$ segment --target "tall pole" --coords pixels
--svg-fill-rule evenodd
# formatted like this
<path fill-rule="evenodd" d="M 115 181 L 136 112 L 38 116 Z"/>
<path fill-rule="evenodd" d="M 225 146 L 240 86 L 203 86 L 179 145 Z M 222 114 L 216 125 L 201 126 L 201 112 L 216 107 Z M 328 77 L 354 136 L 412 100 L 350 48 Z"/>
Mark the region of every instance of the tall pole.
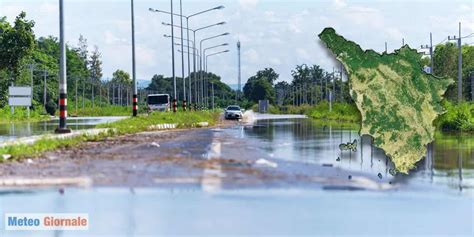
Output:
<path fill-rule="evenodd" d="M 385 42 L 385 53 L 389 52 L 388 51 L 387 46 L 387 42 Z"/>
<path fill-rule="evenodd" d="M 59 88 L 59 92 L 60 96 L 59 101 L 60 110 L 59 127 L 54 131 L 57 133 L 69 133 L 72 131 L 67 128 L 67 87 L 66 52 L 65 38 L 64 29 L 64 9 L 63 0 L 59 0 L 59 10 L 60 42 L 60 69 Z"/>
<path fill-rule="evenodd" d="M 474 102 L 474 75 L 473 77 L 474 71 L 471 71 L 470 73 L 471 89 L 471 102 Z"/>
<path fill-rule="evenodd" d="M 183 86 L 183 101 L 182 108 L 183 106 L 183 111 L 186 111 L 186 90 L 185 73 L 184 54 L 184 34 L 183 17 L 180 17 L 181 40 L 181 63 Z M 180 0 L 180 16 L 182 16 L 183 15 L 182 10 L 182 0 Z M 188 41 L 188 45 L 189 47 L 189 43 Z"/>
<path fill-rule="evenodd" d="M 193 42 L 194 52 L 195 52 L 193 56 L 194 58 L 194 63 L 193 67 L 194 75 L 193 73 L 195 85 L 194 87 L 195 89 L 195 93 L 196 99 L 195 99 L 198 104 L 200 103 L 199 92 L 198 88 L 199 84 L 198 77 L 196 72 L 197 64 L 198 61 L 197 60 L 198 58 L 197 57 L 196 40 L 196 31 L 193 31 Z"/>
<path fill-rule="evenodd" d="M 78 104 L 78 77 L 76 77 L 75 82 L 75 112 L 77 116 Z"/>
<path fill-rule="evenodd" d="M 335 74 L 335 69 L 333 66 L 333 72 L 332 76 L 333 84 L 333 91 L 334 97 L 336 97 L 335 94 L 336 93 L 335 90 L 336 79 Z"/>
<path fill-rule="evenodd" d="M 215 109 L 214 96 L 214 84 L 215 83 L 211 82 L 212 90 L 212 109 L 214 110 Z"/>
<path fill-rule="evenodd" d="M 177 109 L 177 97 L 176 84 L 175 65 L 175 58 L 174 39 L 174 28 L 175 27 L 171 27 L 171 31 L 172 51 L 172 72 L 174 92 L 173 105 L 173 112 L 177 112 L 176 107 Z M 173 26 L 174 24 L 173 0 L 170 0 L 171 4 L 171 25 Z"/>
<path fill-rule="evenodd" d="M 189 36 L 190 38 L 189 29 L 189 19 L 187 16 L 186 20 L 187 36 L 187 45 L 188 50 L 187 54 L 188 64 L 188 84 L 189 92 L 188 90 L 189 104 L 190 109 L 191 111 L 192 97 L 192 84 L 190 68 L 191 68 L 190 59 L 190 41 Z"/>
<path fill-rule="evenodd" d="M 199 74 L 200 74 L 201 92 L 201 106 L 205 107 L 205 103 L 204 98 L 205 100 L 204 94 L 204 90 L 203 67 L 204 66 L 203 64 L 205 59 L 203 57 L 202 48 L 202 44 L 203 40 L 202 42 L 201 40 L 200 45 L 199 53 L 200 57 L 200 63 L 199 70 L 200 68 Z"/>
<path fill-rule="evenodd" d="M 47 70 L 44 70 L 44 84 L 43 99 L 44 106 L 46 109 L 46 101 L 47 97 L 46 99 L 47 95 L 46 96 L 47 92 Z"/>
<path fill-rule="evenodd" d="M 95 106 L 95 102 L 94 91 L 94 84 L 95 86 L 94 77 L 95 77 L 94 75 L 91 81 L 91 88 L 92 98 L 91 96 L 92 100 L 92 108 L 96 107 Z"/>
<path fill-rule="evenodd" d="M 429 50 L 430 56 L 431 72 L 432 75 L 434 75 L 434 65 L 433 50 L 432 35 L 431 31 L 430 34 L 430 52 Z"/>
<path fill-rule="evenodd" d="M 461 102 L 463 98 L 462 91 L 462 46 L 461 37 L 462 39 L 461 32 L 461 22 L 459 22 L 459 28 L 458 47 L 459 52 L 458 59 L 458 100 L 459 104 Z"/>
<path fill-rule="evenodd" d="M 341 98 L 341 102 L 344 102 L 344 92 L 343 87 L 344 89 L 343 74 L 343 65 L 344 64 L 340 63 L 340 79 L 341 85 L 340 90 L 341 90 L 340 94 Z"/>
<path fill-rule="evenodd" d="M 30 80 L 31 85 L 32 97 L 34 94 L 34 88 L 33 90 L 34 86 L 34 64 L 29 64 L 30 74 L 30 78 L 31 82 Z"/>
<path fill-rule="evenodd" d="M 238 60 L 238 89 L 236 95 L 236 100 L 238 100 L 240 99 L 241 87 L 241 45 L 240 41 L 237 42 Z"/>
<path fill-rule="evenodd" d="M 83 80 L 83 84 L 82 97 L 82 110 L 84 110 L 85 106 L 85 80 Z"/>
<path fill-rule="evenodd" d="M 133 86 L 133 97 L 132 102 L 133 100 L 132 111 L 132 116 L 137 116 L 138 112 L 137 88 L 136 75 L 136 65 L 135 44 L 135 29 L 134 4 L 134 0 L 131 0 L 131 13 L 132 21 L 131 25 L 132 29 L 132 66 Z M 128 97 L 127 100 L 128 102 Z"/>

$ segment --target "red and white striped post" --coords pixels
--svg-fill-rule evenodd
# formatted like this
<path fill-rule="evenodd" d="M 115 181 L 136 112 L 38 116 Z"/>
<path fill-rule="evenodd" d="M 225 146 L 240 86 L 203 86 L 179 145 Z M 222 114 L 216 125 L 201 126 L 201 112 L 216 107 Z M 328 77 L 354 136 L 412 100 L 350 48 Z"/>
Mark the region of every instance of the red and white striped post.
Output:
<path fill-rule="evenodd" d="M 64 13 L 63 0 L 59 0 L 60 32 L 60 73 L 59 88 L 60 92 L 59 105 L 60 112 L 59 121 L 59 127 L 54 131 L 57 133 L 69 133 L 72 131 L 67 128 L 67 122 L 66 124 L 67 116 L 67 88 L 66 53 L 66 49 L 64 31 Z"/>
<path fill-rule="evenodd" d="M 133 117 L 137 116 L 138 112 L 137 88 L 136 77 L 136 67 L 135 46 L 135 31 L 134 4 L 134 0 L 131 0 L 131 15 L 132 21 L 131 19 L 132 35 L 132 66 L 133 86 L 133 96 L 132 103 Z"/>

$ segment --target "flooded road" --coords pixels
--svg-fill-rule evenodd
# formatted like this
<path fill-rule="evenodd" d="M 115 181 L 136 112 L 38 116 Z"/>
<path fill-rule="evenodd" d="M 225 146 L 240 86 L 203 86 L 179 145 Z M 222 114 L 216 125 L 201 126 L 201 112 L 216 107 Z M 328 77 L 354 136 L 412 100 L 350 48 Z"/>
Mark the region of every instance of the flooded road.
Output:
<path fill-rule="evenodd" d="M 273 158 L 321 165 L 328 164 L 346 170 L 356 171 L 369 174 L 375 177 L 381 174 L 381 179 L 394 177 L 389 172 L 393 165 L 382 150 L 372 146 L 372 139 L 368 136 L 359 137 L 357 126 L 351 125 L 337 125 L 323 124 L 307 119 L 295 119 L 291 120 L 261 120 L 251 127 L 234 128 L 234 135 L 246 139 L 254 139 L 258 141 L 261 149 L 267 151 Z M 427 147 L 427 157 L 418 163 L 416 170 L 411 171 L 410 176 L 400 175 L 393 179 L 405 182 L 406 187 L 427 188 L 441 188 L 456 191 L 473 193 L 474 185 L 474 137 L 469 134 L 460 134 L 438 133 L 433 143 Z M 356 138 L 358 142 L 357 151 L 340 151 L 338 147 L 341 143 L 352 142 Z"/>
<path fill-rule="evenodd" d="M 350 126 L 319 124 L 307 119 L 258 120 L 254 125 L 238 124 L 228 127 L 142 134 L 113 139 L 100 144 L 91 143 L 86 147 L 75 150 L 50 153 L 31 164 L 16 163 L 0 169 L 2 176 L 15 176 L 14 170 L 27 177 L 44 176 L 89 176 L 95 184 L 90 188 L 54 188 L 11 191 L 11 189 L 0 191 L 0 207 L 2 213 L 48 213 L 53 212 L 88 213 L 91 221 L 90 230 L 85 232 L 8 232 L 0 228 L 0 236 L 101 236 L 252 235 L 284 236 L 307 235 L 357 235 L 372 236 L 407 235 L 472 236 L 474 223 L 473 189 L 474 169 L 473 138 L 456 134 L 438 135 L 436 141 L 428 147 L 428 158 L 420 162 L 417 169 L 407 176 L 401 175 L 392 176 L 389 171 L 393 166 L 381 150 L 372 147 L 370 137 L 359 138 L 356 128 Z M 348 151 L 340 152 L 338 144 L 359 140 L 356 152 Z M 59 167 L 68 167 L 63 172 Z M 0 223 L 4 222 L 2 214 Z"/>
<path fill-rule="evenodd" d="M 59 122 L 58 118 L 47 121 L 31 122 L 12 123 L 0 124 L 0 142 L 17 139 L 18 138 L 44 134 L 53 133 L 57 127 Z M 74 130 L 79 130 L 93 128 L 98 124 L 116 121 L 125 118 L 123 117 L 72 117 L 68 119 L 68 127 Z"/>

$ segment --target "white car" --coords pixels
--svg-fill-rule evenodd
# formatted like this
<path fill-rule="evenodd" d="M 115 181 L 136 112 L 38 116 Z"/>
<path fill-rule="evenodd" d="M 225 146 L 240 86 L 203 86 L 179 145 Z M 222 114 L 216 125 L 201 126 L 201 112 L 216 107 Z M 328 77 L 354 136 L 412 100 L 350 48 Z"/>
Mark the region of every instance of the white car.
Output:
<path fill-rule="evenodd" d="M 240 107 L 236 105 L 231 105 L 226 108 L 224 114 L 225 119 L 241 119 L 243 118 L 243 114 Z"/>

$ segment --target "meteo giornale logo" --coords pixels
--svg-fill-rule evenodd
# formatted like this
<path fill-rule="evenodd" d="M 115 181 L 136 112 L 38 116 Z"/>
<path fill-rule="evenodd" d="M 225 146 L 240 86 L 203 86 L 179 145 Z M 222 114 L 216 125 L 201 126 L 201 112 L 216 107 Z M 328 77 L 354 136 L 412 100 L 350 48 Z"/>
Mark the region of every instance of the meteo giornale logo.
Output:
<path fill-rule="evenodd" d="M 6 213 L 5 216 L 5 230 L 9 231 L 14 230 L 89 230 L 89 219 L 88 214 L 78 213 L 80 214 L 75 214 L 43 213 L 39 214 L 19 213 Z"/>

